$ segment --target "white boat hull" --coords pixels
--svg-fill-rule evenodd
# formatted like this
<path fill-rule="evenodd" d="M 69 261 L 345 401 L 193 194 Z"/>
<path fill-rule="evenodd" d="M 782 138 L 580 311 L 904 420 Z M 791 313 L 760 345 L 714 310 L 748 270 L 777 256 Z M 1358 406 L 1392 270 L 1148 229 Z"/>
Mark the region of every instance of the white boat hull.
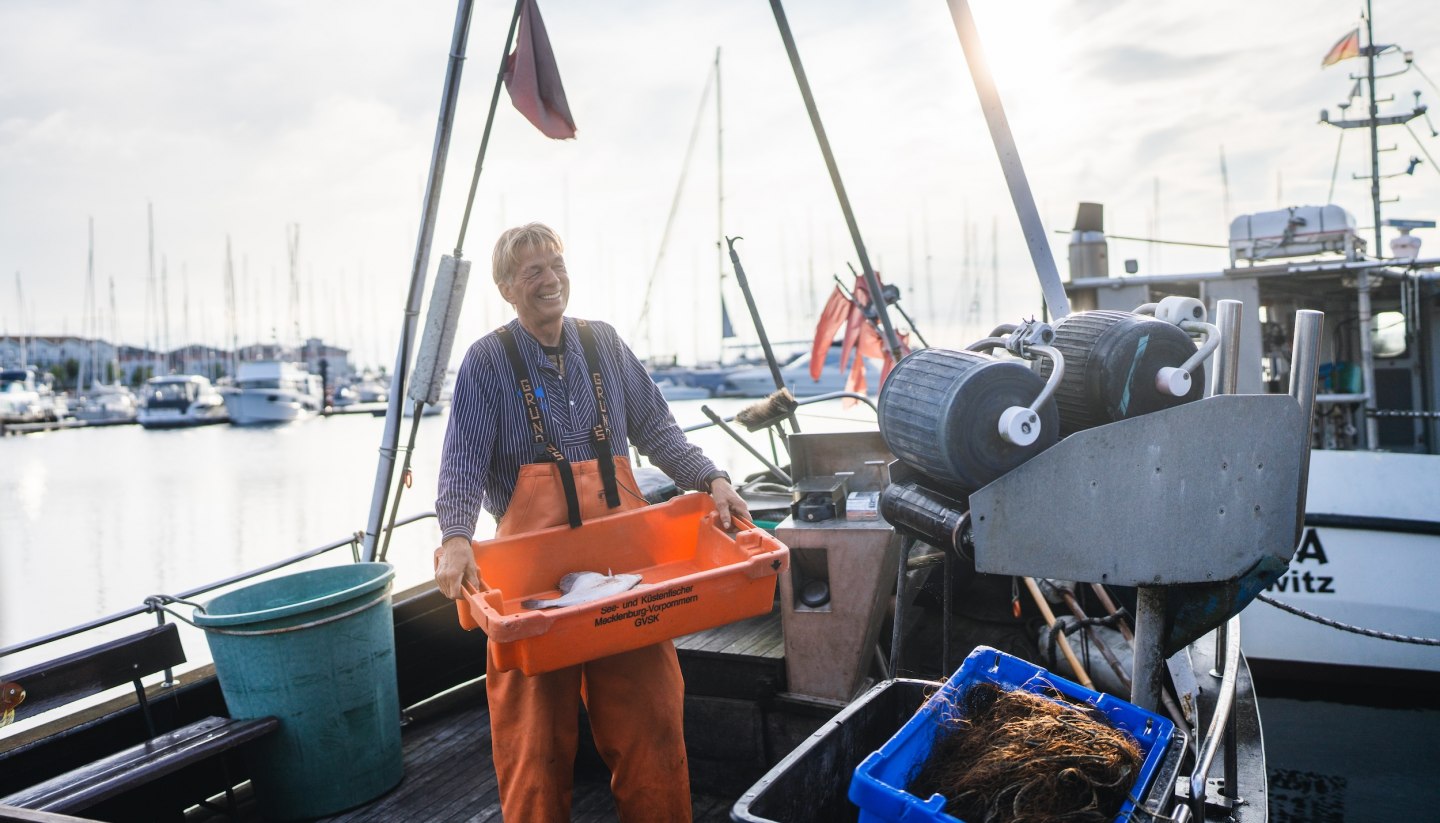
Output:
<path fill-rule="evenodd" d="M 1440 456 L 1369 452 L 1316 452 L 1312 454 L 1306 527 L 1289 571 L 1266 591 L 1267 595 L 1288 605 L 1350 625 L 1397 634 L 1426 637 L 1440 636 L 1440 604 L 1429 571 L 1440 558 Z M 1390 641 L 1337 630 L 1258 601 L 1246 608 L 1242 618 L 1246 655 L 1255 660 L 1330 666 L 1440 672 L 1440 647 Z"/>
<path fill-rule="evenodd" d="M 237 425 L 257 425 L 287 423 L 311 418 L 318 414 L 320 408 L 318 398 L 301 393 L 279 389 L 248 389 L 226 394 L 225 401 L 231 423 Z"/>
<path fill-rule="evenodd" d="M 158 409 L 141 408 L 137 413 L 136 419 L 142 427 L 149 429 L 160 429 L 183 428 L 223 423 L 229 420 L 224 404 L 196 404 L 186 410 L 162 408 Z"/>

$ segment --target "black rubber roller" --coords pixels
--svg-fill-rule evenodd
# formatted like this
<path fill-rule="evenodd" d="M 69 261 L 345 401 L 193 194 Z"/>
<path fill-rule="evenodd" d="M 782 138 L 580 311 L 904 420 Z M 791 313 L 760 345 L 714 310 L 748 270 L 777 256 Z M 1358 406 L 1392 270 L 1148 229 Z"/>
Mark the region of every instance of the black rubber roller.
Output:
<path fill-rule="evenodd" d="M 923 474 L 962 489 L 979 489 L 1057 442 L 1059 434 L 1058 416 L 1053 401 L 1047 401 L 1039 411 L 1040 435 L 1030 446 L 1018 446 L 1000 438 L 999 418 L 1010 406 L 1029 406 L 1043 389 L 1044 380 L 1025 363 L 1014 360 L 1001 360 L 974 352 L 927 348 L 903 358 L 889 375 L 881 391 L 878 405 L 880 433 L 893 454 Z"/>
<path fill-rule="evenodd" d="M 961 527 L 964 513 L 968 508 L 968 495 L 942 492 L 928 488 L 914 481 L 889 484 L 880 496 L 879 514 L 898 531 L 912 536 L 932 546 L 961 551 Z"/>
<path fill-rule="evenodd" d="M 1162 367 L 1179 367 L 1196 352 L 1196 345 L 1187 333 L 1167 322 L 1127 312 L 1098 310 L 1068 315 L 1055 324 L 1055 338 L 1052 345 L 1065 356 L 1065 372 L 1055 395 L 1062 435 L 1176 406 L 1201 398 L 1204 384 L 1204 365 L 1193 371 L 1189 393 L 1179 398 L 1159 391 L 1155 378 Z M 1051 370 L 1049 360 L 1044 360 L 1039 373 L 1048 378 Z"/>

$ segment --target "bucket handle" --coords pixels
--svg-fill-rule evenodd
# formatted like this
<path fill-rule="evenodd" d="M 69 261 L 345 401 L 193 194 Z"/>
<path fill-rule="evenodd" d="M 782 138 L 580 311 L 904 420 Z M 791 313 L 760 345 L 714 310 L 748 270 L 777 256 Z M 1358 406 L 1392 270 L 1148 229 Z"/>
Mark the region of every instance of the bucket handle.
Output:
<path fill-rule="evenodd" d="M 325 625 L 355 615 L 389 599 L 391 587 L 387 585 L 378 596 L 358 606 L 343 612 L 292 626 L 268 629 L 246 630 L 226 629 L 218 627 L 200 626 L 187 617 L 172 609 L 168 608 L 168 604 L 177 603 L 192 606 L 203 614 L 206 610 L 203 605 L 167 595 L 152 595 L 143 601 L 150 611 L 164 611 L 179 620 L 203 631 L 217 634 L 235 636 L 263 636 L 276 635 Z"/>

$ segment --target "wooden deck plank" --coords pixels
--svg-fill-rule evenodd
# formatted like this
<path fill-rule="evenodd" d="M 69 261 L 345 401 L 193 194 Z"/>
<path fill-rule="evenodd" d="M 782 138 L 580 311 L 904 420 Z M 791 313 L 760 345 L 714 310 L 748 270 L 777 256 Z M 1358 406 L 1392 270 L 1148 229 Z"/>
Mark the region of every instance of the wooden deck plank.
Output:
<path fill-rule="evenodd" d="M 467 821 L 471 823 L 497 823 L 501 820 L 497 785 L 491 761 L 488 712 L 481 702 L 405 728 L 402 740 L 407 776 L 395 790 L 365 806 L 323 819 L 328 823 L 375 823 L 397 821 Z M 612 823 L 618 820 L 609 788 L 609 774 L 602 766 L 583 762 L 577 767 L 571 819 L 585 823 Z M 717 823 L 728 820 L 733 799 L 695 793 L 692 799 L 695 823 Z M 251 808 L 252 814 L 241 819 L 258 819 L 258 808 Z"/>
<path fill-rule="evenodd" d="M 777 610 L 768 613 L 716 628 L 684 636 L 675 640 L 676 649 L 721 654 L 737 654 L 770 657 L 779 657 L 784 646 L 776 641 L 780 632 L 780 617 Z"/>

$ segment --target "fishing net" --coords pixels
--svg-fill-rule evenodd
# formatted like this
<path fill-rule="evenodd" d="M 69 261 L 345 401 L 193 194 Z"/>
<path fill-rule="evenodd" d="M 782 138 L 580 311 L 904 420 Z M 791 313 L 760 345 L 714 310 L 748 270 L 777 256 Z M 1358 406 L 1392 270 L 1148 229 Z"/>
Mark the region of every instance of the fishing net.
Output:
<path fill-rule="evenodd" d="M 943 721 L 930 755 L 919 767 L 907 790 L 921 799 L 939 793 L 947 798 L 946 813 L 969 823 L 1103 822 L 1115 819 L 1136 778 L 1143 759 L 1135 741 L 1106 722 L 1098 711 L 1021 690 L 1008 691 L 987 683 L 973 684 L 956 705 L 941 713 Z"/>

